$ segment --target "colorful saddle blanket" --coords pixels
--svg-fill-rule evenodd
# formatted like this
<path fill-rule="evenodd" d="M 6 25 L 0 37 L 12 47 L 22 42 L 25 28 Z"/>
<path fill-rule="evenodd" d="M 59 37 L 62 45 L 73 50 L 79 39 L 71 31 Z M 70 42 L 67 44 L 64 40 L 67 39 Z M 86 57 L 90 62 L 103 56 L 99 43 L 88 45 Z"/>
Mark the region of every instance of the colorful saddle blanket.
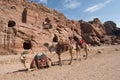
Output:
<path fill-rule="evenodd" d="M 47 58 L 48 59 L 46 55 L 45 54 L 37 55 L 39 54 L 35 55 L 35 56 L 31 63 L 31 68 L 36 68 L 37 66 L 38 70 L 40 68 L 44 68 L 48 66 L 47 62 Z"/>
<path fill-rule="evenodd" d="M 85 40 L 81 39 L 80 42 L 80 44 L 82 48 L 86 46 L 86 44 Z"/>

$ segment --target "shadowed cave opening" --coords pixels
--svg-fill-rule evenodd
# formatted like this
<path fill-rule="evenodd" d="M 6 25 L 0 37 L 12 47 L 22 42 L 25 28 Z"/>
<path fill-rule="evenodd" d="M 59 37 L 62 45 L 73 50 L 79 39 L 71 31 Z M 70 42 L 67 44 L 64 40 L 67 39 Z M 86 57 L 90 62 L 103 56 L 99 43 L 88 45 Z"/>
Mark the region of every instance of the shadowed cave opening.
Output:
<path fill-rule="evenodd" d="M 8 23 L 8 27 L 14 27 L 16 24 L 16 22 L 12 20 L 9 20 Z"/>
<path fill-rule="evenodd" d="M 32 49 L 32 42 L 29 40 L 25 40 L 23 44 L 23 48 L 26 50 Z"/>

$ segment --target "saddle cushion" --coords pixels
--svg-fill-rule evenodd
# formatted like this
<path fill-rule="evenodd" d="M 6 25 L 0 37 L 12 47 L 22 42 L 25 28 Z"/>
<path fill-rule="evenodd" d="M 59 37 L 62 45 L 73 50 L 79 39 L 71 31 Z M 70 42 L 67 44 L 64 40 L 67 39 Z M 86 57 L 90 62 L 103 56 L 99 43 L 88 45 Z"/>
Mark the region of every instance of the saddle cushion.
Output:
<path fill-rule="evenodd" d="M 30 68 L 37 68 L 36 64 L 34 59 L 33 59 L 30 65 Z"/>
<path fill-rule="evenodd" d="M 44 54 L 40 55 L 36 55 L 35 58 L 34 57 L 37 67 L 38 68 L 43 68 L 48 66 L 47 61 L 47 56 Z"/>
<path fill-rule="evenodd" d="M 81 39 L 80 42 L 80 44 L 82 48 L 85 47 L 86 43 L 85 40 Z"/>

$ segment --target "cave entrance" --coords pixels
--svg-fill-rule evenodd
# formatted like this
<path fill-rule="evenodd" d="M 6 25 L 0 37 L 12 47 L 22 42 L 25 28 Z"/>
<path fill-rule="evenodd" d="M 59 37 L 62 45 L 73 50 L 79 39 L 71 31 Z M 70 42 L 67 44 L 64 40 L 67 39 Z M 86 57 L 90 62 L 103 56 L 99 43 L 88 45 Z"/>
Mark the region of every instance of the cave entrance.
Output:
<path fill-rule="evenodd" d="M 58 36 L 55 34 L 54 33 L 53 42 L 58 42 Z"/>
<path fill-rule="evenodd" d="M 32 42 L 29 40 L 25 40 L 23 44 L 23 48 L 26 50 L 32 49 Z"/>
<path fill-rule="evenodd" d="M 22 13 L 22 22 L 25 23 L 27 22 L 27 8 L 24 8 L 23 12 Z"/>
<path fill-rule="evenodd" d="M 8 27 L 14 27 L 16 24 L 16 22 L 12 20 L 9 20 L 8 25 Z"/>
<path fill-rule="evenodd" d="M 16 22 L 12 20 L 9 20 L 7 24 L 9 25 L 6 27 L 5 28 L 5 32 L 8 33 L 4 35 L 4 49 L 10 50 L 11 47 L 14 47 L 15 49 L 15 37 L 17 32 L 15 28 L 14 27 L 16 26 Z M 7 29 L 7 27 L 8 27 L 8 28 Z"/>
<path fill-rule="evenodd" d="M 46 29 L 51 29 L 53 27 L 51 23 L 51 21 L 48 17 L 44 19 L 46 20 L 43 22 L 43 28 Z"/>

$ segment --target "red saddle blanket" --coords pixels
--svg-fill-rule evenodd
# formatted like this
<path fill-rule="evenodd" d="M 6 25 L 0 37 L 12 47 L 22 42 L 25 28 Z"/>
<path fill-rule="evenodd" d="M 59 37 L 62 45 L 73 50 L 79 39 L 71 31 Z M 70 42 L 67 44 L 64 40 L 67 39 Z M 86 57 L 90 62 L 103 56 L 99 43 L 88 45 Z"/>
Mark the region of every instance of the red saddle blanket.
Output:
<path fill-rule="evenodd" d="M 32 61 L 31 64 L 31 68 L 33 68 L 37 67 L 39 70 L 39 68 L 43 68 L 48 67 L 47 60 L 48 59 L 46 55 L 44 54 L 40 55 L 36 55 Z"/>
<path fill-rule="evenodd" d="M 86 43 L 85 40 L 81 39 L 80 42 L 81 47 L 85 47 Z"/>

